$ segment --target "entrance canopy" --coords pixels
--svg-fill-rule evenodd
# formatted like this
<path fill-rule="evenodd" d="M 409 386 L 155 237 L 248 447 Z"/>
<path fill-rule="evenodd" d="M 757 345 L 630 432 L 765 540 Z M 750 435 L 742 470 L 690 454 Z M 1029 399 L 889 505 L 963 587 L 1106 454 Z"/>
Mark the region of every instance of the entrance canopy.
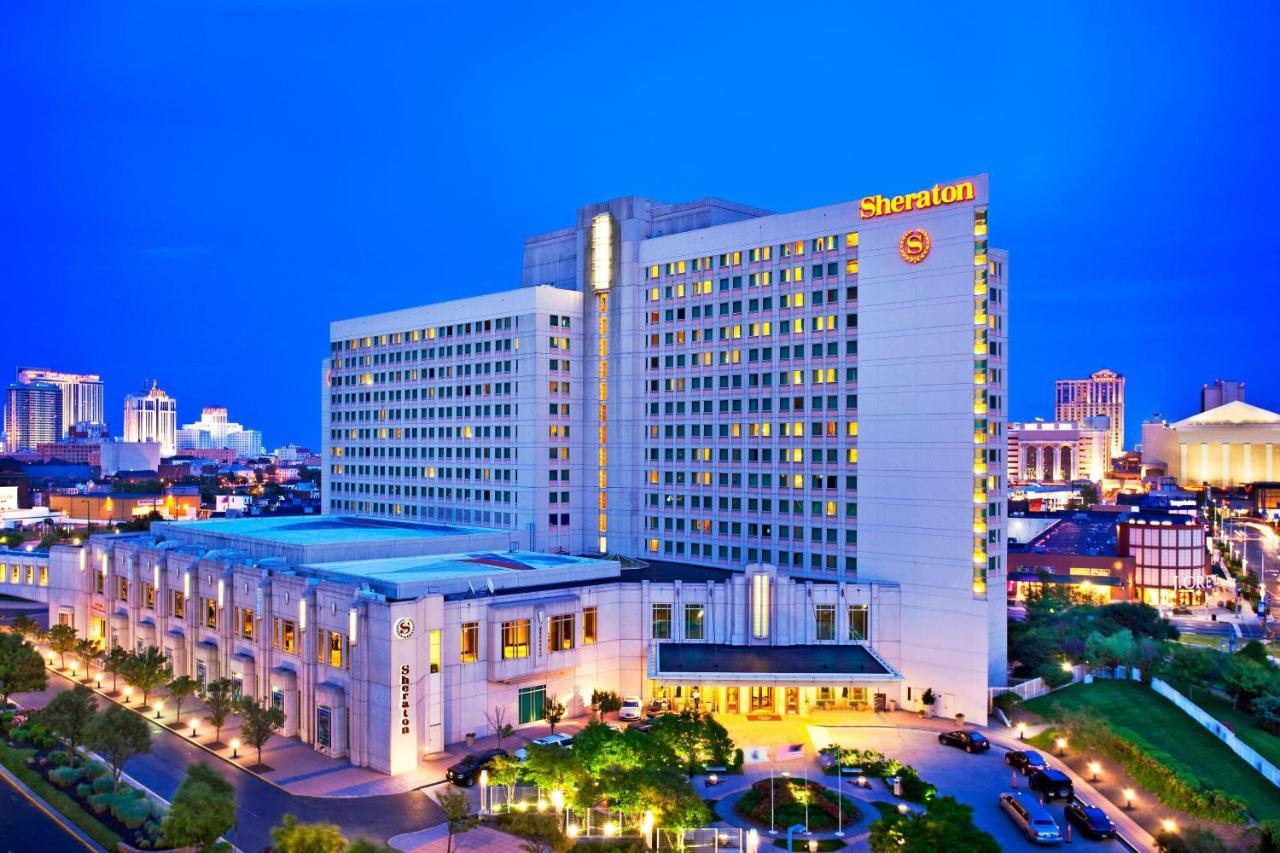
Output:
<path fill-rule="evenodd" d="M 650 651 L 648 678 L 671 683 L 709 684 L 715 682 L 786 685 L 888 682 L 900 681 L 903 677 L 865 645 L 848 645 L 742 646 L 698 643 L 661 643 Z"/>

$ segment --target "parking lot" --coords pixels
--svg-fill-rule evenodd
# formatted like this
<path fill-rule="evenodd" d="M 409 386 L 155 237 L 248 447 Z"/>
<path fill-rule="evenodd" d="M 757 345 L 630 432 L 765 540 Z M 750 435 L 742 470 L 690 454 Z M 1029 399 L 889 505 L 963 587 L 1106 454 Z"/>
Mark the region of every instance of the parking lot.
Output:
<path fill-rule="evenodd" d="M 952 796 L 974 808 L 974 821 L 979 827 L 993 835 L 1004 850 L 1033 850 L 1042 848 L 1027 841 L 1007 815 L 1000 809 L 997 799 L 999 793 L 1010 790 L 1012 771 L 1004 762 L 1005 749 L 995 743 L 989 752 L 973 754 L 938 744 L 937 732 L 901 728 L 810 726 L 811 743 L 818 744 L 836 743 L 845 747 L 876 750 L 916 768 L 924 779 L 936 785 L 942 795 Z M 1091 841 L 1073 831 L 1073 849 L 1094 850 L 1122 849 L 1116 841 Z M 1063 803 L 1055 802 L 1046 806 L 1064 831 Z M 1118 809 L 1106 800 L 1093 798 L 1113 819 L 1118 821 Z M 1019 776 L 1017 789 L 1027 791 L 1026 780 Z M 1060 769 L 1066 768 L 1050 757 L 1051 765 Z"/>

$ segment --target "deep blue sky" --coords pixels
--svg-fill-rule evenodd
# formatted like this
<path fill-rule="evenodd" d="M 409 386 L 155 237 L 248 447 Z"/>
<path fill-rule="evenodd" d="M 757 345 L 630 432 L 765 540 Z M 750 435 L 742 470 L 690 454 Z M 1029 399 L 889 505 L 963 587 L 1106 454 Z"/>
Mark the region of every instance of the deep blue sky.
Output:
<path fill-rule="evenodd" d="M 1177 418 L 1195 411 L 1199 386 L 1220 375 L 1247 380 L 1250 401 L 1280 409 L 1277 247 L 1277 3 L 1152 4 L 1149 15 L 1126 11 L 1123 5 L 960 3 L 958 12 L 919 4 L 542 4 L 323 2 L 221 2 L 213 3 L 43 2 L 6 4 L 0 15 L 0 264 L 9 316 L 0 340 L 0 378 L 21 362 L 104 374 L 109 420 L 118 432 L 121 395 L 154 375 L 178 400 L 183 422 L 207 404 L 227 404 L 233 418 L 264 430 L 268 444 L 319 442 L 320 368 L 332 319 L 518 286 L 522 236 L 568 225 L 580 203 L 633 193 L 669 201 L 716 195 L 784 212 L 986 171 L 992 175 L 992 242 L 1011 251 L 1011 415 L 1051 416 L 1052 380 L 1107 366 L 1128 375 L 1130 440 L 1153 410 Z"/>

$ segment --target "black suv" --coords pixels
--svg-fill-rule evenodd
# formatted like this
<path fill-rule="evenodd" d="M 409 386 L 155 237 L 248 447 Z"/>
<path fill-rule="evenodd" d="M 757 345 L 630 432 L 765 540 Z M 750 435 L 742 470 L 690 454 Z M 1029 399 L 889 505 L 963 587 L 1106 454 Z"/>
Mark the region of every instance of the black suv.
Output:
<path fill-rule="evenodd" d="M 1066 807 L 1064 813 L 1067 820 L 1078 827 L 1084 835 L 1096 839 L 1115 838 L 1116 828 L 1113 822 L 1102 809 L 1077 796 Z"/>
<path fill-rule="evenodd" d="M 1011 751 L 1006 754 L 1005 761 L 1009 766 L 1020 771 L 1025 776 L 1041 770 L 1048 769 L 1049 765 L 1045 758 L 1039 753 L 1033 750 Z"/>
<path fill-rule="evenodd" d="M 481 770 L 490 768 L 494 759 L 500 757 L 507 757 L 508 753 L 501 749 L 492 749 L 468 755 L 447 769 L 446 778 L 454 784 L 463 787 L 470 787 L 475 784 Z"/>
<path fill-rule="evenodd" d="M 1070 799 L 1074 794 L 1073 784 L 1068 776 L 1061 771 L 1051 768 L 1037 771 L 1029 776 L 1029 788 L 1043 794 L 1047 800 L 1056 799 Z"/>
<path fill-rule="evenodd" d="M 961 748 L 970 753 L 989 750 L 991 745 L 986 737 L 977 732 L 959 730 L 939 734 L 938 739 L 940 744 Z"/>

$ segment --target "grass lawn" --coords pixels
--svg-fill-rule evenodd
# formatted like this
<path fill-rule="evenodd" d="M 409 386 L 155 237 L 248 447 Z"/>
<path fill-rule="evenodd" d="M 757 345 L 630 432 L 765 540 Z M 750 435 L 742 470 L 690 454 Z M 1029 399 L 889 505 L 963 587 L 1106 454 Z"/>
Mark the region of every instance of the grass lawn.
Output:
<path fill-rule="evenodd" d="M 1171 703 L 1144 685 L 1126 681 L 1099 681 L 1090 685 L 1078 684 L 1027 702 L 1024 707 L 1030 712 L 1052 719 L 1054 704 L 1069 710 L 1094 710 L 1105 720 L 1135 733 L 1154 747 L 1174 757 L 1183 771 L 1201 779 L 1210 786 L 1240 797 L 1248 803 L 1252 814 L 1259 820 L 1280 819 L 1280 790 L 1268 782 L 1214 736 Z"/>
<path fill-rule="evenodd" d="M 1198 706 L 1222 722 L 1230 725 L 1239 738 L 1276 766 L 1280 766 L 1280 737 L 1272 734 L 1257 726 L 1252 715 L 1245 711 L 1233 708 L 1230 701 L 1209 693 L 1201 688 L 1193 691 L 1188 685 L 1181 683 L 1170 684 Z"/>
<path fill-rule="evenodd" d="M 1184 633 L 1180 635 L 1178 642 L 1190 645 L 1225 650 L 1227 646 L 1227 638 L 1224 636 Z"/>

